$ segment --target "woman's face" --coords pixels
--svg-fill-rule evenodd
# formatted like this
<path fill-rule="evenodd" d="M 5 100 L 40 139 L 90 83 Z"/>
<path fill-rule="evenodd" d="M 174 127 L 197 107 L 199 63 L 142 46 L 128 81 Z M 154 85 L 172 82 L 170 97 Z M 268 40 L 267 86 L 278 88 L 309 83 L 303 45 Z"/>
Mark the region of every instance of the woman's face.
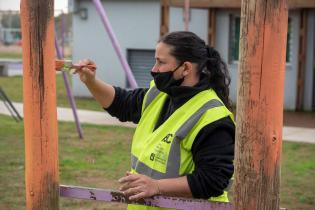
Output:
<path fill-rule="evenodd" d="M 165 72 L 172 71 L 178 67 L 178 63 L 175 57 L 170 54 L 171 48 L 170 46 L 161 42 L 157 44 L 155 54 L 155 64 L 152 69 L 151 71 L 154 72 Z M 174 74 L 174 79 L 178 79 L 183 77 L 181 75 L 182 73 L 182 69 L 180 69 L 184 67 L 179 67 L 179 68 Z"/>

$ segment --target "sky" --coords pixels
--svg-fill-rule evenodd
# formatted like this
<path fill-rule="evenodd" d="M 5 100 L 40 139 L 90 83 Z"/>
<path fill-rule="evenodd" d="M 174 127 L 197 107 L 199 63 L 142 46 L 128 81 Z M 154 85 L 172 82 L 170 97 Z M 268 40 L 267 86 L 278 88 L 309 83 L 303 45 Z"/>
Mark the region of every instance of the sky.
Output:
<path fill-rule="evenodd" d="M 20 0 L 0 0 L 0 11 L 3 10 L 19 10 L 20 8 Z M 67 8 L 68 0 L 55 0 L 55 10 L 59 10 L 64 9 L 62 10 L 67 11 Z"/>

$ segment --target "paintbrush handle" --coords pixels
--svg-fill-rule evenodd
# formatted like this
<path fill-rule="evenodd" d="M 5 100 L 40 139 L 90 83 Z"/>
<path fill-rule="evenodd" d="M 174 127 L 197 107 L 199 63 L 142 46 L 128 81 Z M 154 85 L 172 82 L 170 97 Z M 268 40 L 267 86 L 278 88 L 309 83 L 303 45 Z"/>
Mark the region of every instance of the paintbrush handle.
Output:
<path fill-rule="evenodd" d="M 71 61 L 59 60 L 55 60 L 55 70 L 58 71 L 63 71 L 78 70 L 85 67 L 91 70 L 91 71 L 95 71 L 96 69 L 96 65 L 94 64 L 80 65 L 76 65 L 72 64 L 72 62 Z"/>
<path fill-rule="evenodd" d="M 86 65 L 71 65 L 70 68 L 73 69 L 80 69 L 85 67 L 89 69 L 90 70 L 95 71 L 96 69 L 96 65 L 94 64 L 90 64 Z"/>

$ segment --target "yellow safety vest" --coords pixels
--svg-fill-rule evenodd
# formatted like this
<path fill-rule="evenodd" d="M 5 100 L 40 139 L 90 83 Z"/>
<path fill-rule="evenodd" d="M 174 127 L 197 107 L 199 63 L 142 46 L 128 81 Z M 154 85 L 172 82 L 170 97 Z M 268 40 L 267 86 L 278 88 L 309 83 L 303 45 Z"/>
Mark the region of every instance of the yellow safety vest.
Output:
<path fill-rule="evenodd" d="M 211 89 L 202 91 L 194 96 L 178 109 L 161 125 L 155 131 L 154 129 L 161 112 L 166 99 L 168 95 L 158 90 L 155 86 L 154 81 L 152 81 L 149 89 L 144 98 L 142 109 L 142 115 L 133 137 L 131 152 L 131 172 L 136 173 L 143 174 L 155 179 L 173 178 L 183 176 L 187 174 L 192 173 L 195 167 L 192 157 L 191 149 L 196 136 L 203 127 L 213 122 L 228 116 L 234 121 L 233 115 L 224 105 L 215 92 Z M 140 210 L 144 209 L 149 210 L 156 210 L 161 208 L 150 207 L 137 205 L 128 205 L 128 210 Z M 215 201 L 228 202 L 227 190 L 223 194 L 217 197 L 210 197 L 209 200 Z"/>

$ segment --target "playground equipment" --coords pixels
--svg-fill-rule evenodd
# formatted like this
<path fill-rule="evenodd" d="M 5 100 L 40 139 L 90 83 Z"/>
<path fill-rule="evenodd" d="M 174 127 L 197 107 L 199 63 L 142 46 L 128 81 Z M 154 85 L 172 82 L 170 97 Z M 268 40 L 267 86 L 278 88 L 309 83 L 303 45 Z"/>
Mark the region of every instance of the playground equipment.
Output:
<path fill-rule="evenodd" d="M 79 121 L 79 117 L 78 117 L 76 105 L 74 97 L 72 93 L 69 80 L 68 75 L 66 72 L 62 71 L 62 74 L 64 82 L 66 89 L 68 99 L 72 109 L 73 114 L 75 121 L 78 134 L 80 139 L 83 139 L 83 133 L 81 125 Z M 57 40 L 55 37 L 55 46 L 57 54 L 57 56 L 59 59 L 63 59 L 64 56 L 57 42 Z"/>
<path fill-rule="evenodd" d="M 185 0 L 185 4 L 184 11 L 185 9 L 184 14 L 184 25 L 185 31 L 188 31 L 189 29 L 190 13 L 190 0 Z"/>
<path fill-rule="evenodd" d="M 121 48 L 117 39 L 115 35 L 109 20 L 105 11 L 100 0 L 93 0 L 93 2 L 104 26 L 110 39 L 116 53 L 122 65 L 123 69 L 125 72 L 128 80 L 130 84 L 131 88 L 137 88 L 138 86 L 136 81 L 133 75 L 130 67 L 125 56 L 122 53 Z"/>
<path fill-rule="evenodd" d="M 189 30 L 190 12 L 193 5 L 196 8 L 200 8 L 207 9 L 208 11 L 208 26 L 207 24 L 208 32 L 208 45 L 211 46 L 215 46 L 215 31 L 216 23 L 215 25 L 216 19 L 215 21 L 216 15 L 216 8 L 221 8 L 223 4 L 227 7 L 231 7 L 229 6 L 231 5 L 226 2 L 230 0 L 224 1 L 214 1 L 210 0 L 208 1 L 204 1 L 176 0 L 161 0 L 160 7 L 161 20 L 160 23 L 160 36 L 162 36 L 169 32 L 170 16 L 170 8 L 171 6 L 176 7 L 183 7 L 184 9 L 184 30 Z"/>
<path fill-rule="evenodd" d="M 138 204 L 172 208 L 191 209 L 279 209 L 279 174 L 282 134 L 282 119 L 283 85 L 285 62 L 285 50 L 288 8 L 286 0 L 265 1 L 261 0 L 242 0 L 242 19 L 240 77 L 239 94 L 237 112 L 237 126 L 235 194 L 234 204 L 192 199 L 175 198 L 160 196 L 138 200 Z M 59 195 L 76 198 L 95 200 L 112 201 L 127 203 L 131 202 L 120 192 L 109 190 L 105 190 L 66 186 L 59 186 L 58 148 L 56 106 L 54 55 L 54 33 L 53 0 L 41 0 L 37 1 L 21 0 L 21 9 L 23 42 L 24 84 L 25 142 L 25 161 L 26 197 L 27 209 L 37 210 L 48 209 L 59 210 Z M 100 4 L 99 0 L 94 2 Z"/>
<path fill-rule="evenodd" d="M 18 122 L 23 120 L 16 108 L 14 106 L 9 98 L 4 91 L 0 85 L 0 100 L 2 100 L 4 104 L 10 113 L 10 114 L 15 121 Z"/>
<path fill-rule="evenodd" d="M 71 107 L 76 125 L 77 131 L 80 139 L 83 139 L 83 132 L 79 119 L 77 112 L 76 104 L 75 101 L 71 88 L 68 75 L 66 72 L 62 72 L 62 74 L 64 82 L 66 89 L 67 96 Z M 61 48 L 58 43 L 57 37 L 55 37 L 55 47 L 57 56 L 59 59 L 63 59 L 64 57 L 64 39 L 65 27 L 64 14 L 62 10 L 61 17 L 61 41 Z"/>
<path fill-rule="evenodd" d="M 236 144 L 235 163 L 236 167 L 235 180 L 235 190 L 234 205 L 235 209 L 278 209 L 280 200 L 279 198 L 280 178 L 280 161 L 282 141 L 283 111 L 284 80 L 286 47 L 286 37 L 287 31 L 288 9 L 287 1 L 283 0 L 270 2 L 262 1 L 243 0 L 242 3 L 240 49 L 240 59 L 238 83 Z"/>

